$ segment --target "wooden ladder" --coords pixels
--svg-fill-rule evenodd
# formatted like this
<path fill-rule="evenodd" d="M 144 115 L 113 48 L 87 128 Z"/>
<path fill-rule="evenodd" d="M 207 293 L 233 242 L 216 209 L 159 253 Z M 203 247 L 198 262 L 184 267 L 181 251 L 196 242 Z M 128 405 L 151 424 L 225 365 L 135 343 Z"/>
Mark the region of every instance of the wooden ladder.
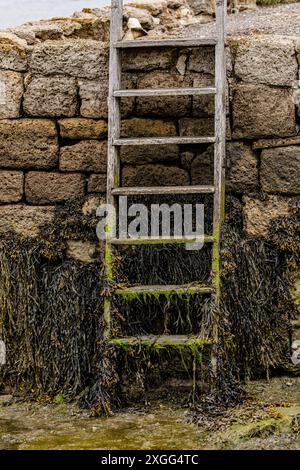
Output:
<path fill-rule="evenodd" d="M 212 328 L 212 343 L 218 340 L 218 320 L 220 300 L 220 246 L 222 222 L 224 218 L 225 182 L 224 162 L 225 158 L 226 124 L 226 91 L 225 36 L 226 0 L 216 0 L 216 37 L 211 39 L 203 38 L 122 41 L 123 0 L 112 0 L 110 43 L 109 89 L 108 105 L 109 113 L 107 203 L 114 206 L 117 212 L 119 196 L 148 195 L 205 194 L 214 194 L 213 234 L 204 236 L 204 242 L 212 244 L 212 280 L 209 286 L 196 285 L 136 286 L 138 287 L 114 288 L 113 267 L 113 245 L 170 244 L 184 244 L 195 241 L 195 237 L 191 239 L 185 238 L 138 238 L 118 239 L 111 236 L 111 228 L 107 227 L 105 258 L 106 277 L 109 288 L 109 295 L 105 297 L 104 308 L 105 339 L 116 345 L 127 345 L 156 343 L 162 345 L 189 345 L 202 342 L 198 336 L 156 336 L 158 335 L 118 338 L 113 338 L 111 325 L 112 317 L 112 304 L 114 296 L 121 296 L 129 301 L 131 297 L 157 295 L 157 293 L 178 295 L 211 294 L 213 298 L 214 318 Z M 130 187 L 120 187 L 120 148 L 124 146 L 178 144 L 202 144 L 205 143 L 214 144 L 214 186 Z M 120 100 L 124 97 L 182 96 L 184 95 L 215 95 L 215 136 L 173 137 L 120 138 L 121 123 Z M 121 55 L 123 49 L 197 47 L 202 46 L 215 46 L 215 87 L 203 88 L 147 89 L 121 90 Z"/>

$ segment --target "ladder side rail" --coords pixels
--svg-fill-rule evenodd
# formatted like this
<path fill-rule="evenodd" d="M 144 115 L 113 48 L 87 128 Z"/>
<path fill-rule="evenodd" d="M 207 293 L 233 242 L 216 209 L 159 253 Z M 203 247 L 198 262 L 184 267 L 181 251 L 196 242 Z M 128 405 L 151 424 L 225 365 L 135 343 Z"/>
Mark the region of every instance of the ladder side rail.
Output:
<path fill-rule="evenodd" d="M 108 117 L 108 139 L 107 174 L 107 203 L 113 206 L 117 212 L 117 201 L 112 192 L 115 187 L 119 187 L 120 173 L 120 148 L 115 146 L 114 141 L 120 138 L 121 117 L 120 104 L 120 99 L 114 96 L 114 92 L 121 88 L 121 51 L 115 47 L 115 42 L 122 40 L 123 4 L 123 0 L 112 0 L 111 5 L 110 45 L 109 72 Z M 105 261 L 106 279 L 109 285 L 113 280 L 112 253 L 112 246 L 110 242 L 110 235 L 116 227 L 107 227 L 106 232 Z M 104 302 L 104 337 L 109 339 L 111 331 L 111 300 L 108 296 Z M 115 225 L 115 220 L 110 222 Z"/>
<path fill-rule="evenodd" d="M 217 342 L 218 336 L 218 320 L 220 304 L 220 291 L 221 287 L 220 270 L 221 266 L 220 259 L 221 237 L 222 224 L 225 214 L 225 163 L 226 141 L 226 64 L 225 41 L 226 30 L 227 0 L 216 0 L 216 32 L 217 42 L 215 50 L 215 86 L 216 90 L 215 101 L 215 138 L 214 177 L 214 185 L 215 189 L 214 200 L 213 231 L 214 242 L 213 249 L 212 272 L 212 280 L 215 291 L 215 312 L 216 317 L 213 322 L 212 329 L 213 340 Z"/>

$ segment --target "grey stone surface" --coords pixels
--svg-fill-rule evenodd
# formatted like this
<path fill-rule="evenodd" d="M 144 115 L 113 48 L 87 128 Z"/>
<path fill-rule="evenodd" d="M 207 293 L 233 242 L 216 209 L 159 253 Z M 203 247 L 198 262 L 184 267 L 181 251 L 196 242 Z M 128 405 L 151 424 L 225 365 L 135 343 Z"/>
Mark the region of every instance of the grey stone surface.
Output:
<path fill-rule="evenodd" d="M 260 173 L 262 189 L 267 192 L 272 193 L 300 194 L 300 146 L 291 146 L 289 147 L 281 147 L 263 150 L 261 156 L 261 166 Z"/>
<path fill-rule="evenodd" d="M 20 111 L 22 98 L 24 89 L 23 82 L 23 77 L 21 73 L 10 71 L 0 71 L 0 119 L 13 118 L 20 117 Z"/>
<path fill-rule="evenodd" d="M 275 137 L 296 135 L 295 108 L 290 90 L 283 88 L 274 88 L 263 85 L 238 84 L 235 89 L 233 104 L 233 138 L 257 138 L 266 136 Z"/>
<path fill-rule="evenodd" d="M 31 116 L 60 117 L 64 116 L 69 117 L 75 116 L 77 108 L 77 86 L 75 78 L 56 76 L 54 77 L 33 77 L 28 83 L 24 97 L 24 109 L 25 113 Z"/>

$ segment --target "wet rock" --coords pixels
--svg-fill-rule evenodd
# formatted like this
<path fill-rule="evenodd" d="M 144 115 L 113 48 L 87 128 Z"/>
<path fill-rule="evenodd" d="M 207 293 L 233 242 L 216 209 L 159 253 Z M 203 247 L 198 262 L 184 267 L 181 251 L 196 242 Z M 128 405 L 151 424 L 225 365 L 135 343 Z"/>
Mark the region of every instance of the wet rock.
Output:
<path fill-rule="evenodd" d="M 7 406 L 13 402 L 13 396 L 11 395 L 0 395 L 0 407 L 4 407 Z"/>
<path fill-rule="evenodd" d="M 278 429 L 275 423 L 266 423 L 268 424 L 263 424 L 255 426 L 252 427 L 249 431 L 245 433 L 242 437 L 247 439 L 258 438 L 266 438 L 274 434 L 275 434 Z"/>

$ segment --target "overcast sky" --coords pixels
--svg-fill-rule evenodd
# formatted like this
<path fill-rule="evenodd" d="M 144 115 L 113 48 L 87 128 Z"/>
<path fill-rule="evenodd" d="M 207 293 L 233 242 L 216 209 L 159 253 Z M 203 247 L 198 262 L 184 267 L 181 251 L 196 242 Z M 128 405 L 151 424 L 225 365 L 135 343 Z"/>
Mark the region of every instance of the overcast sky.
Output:
<path fill-rule="evenodd" d="M 97 7 L 110 4 L 110 0 L 0 0 L 0 29 L 21 25 L 22 23 L 33 20 L 46 19 L 56 16 L 67 16 L 86 7 Z"/>

